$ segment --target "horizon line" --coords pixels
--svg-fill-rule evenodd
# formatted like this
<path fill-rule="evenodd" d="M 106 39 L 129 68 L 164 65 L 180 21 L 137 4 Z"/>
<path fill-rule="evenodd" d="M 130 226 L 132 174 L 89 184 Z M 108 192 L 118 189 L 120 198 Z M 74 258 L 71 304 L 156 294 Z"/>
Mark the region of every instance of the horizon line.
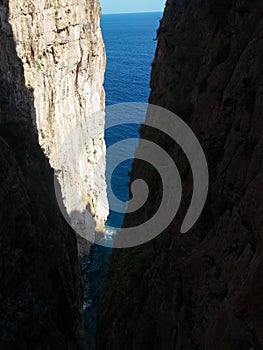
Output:
<path fill-rule="evenodd" d="M 102 15 L 111 15 L 126 14 L 133 14 L 148 13 L 163 13 L 163 10 L 159 10 L 161 11 L 145 11 L 129 12 L 121 12 L 113 13 L 115 12 L 110 13 L 112 12 L 108 13 L 103 13 L 102 11 Z"/>

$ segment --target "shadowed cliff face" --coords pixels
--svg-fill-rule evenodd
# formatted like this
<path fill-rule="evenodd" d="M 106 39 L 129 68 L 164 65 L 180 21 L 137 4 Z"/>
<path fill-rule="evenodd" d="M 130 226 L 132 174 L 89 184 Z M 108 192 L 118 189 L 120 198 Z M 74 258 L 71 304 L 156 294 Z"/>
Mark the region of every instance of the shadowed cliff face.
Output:
<path fill-rule="evenodd" d="M 261 1 L 199 0 L 182 1 L 168 1 L 158 33 L 158 46 L 153 64 L 150 103 L 159 105 L 173 111 L 188 123 L 196 134 L 206 154 L 210 175 L 209 194 L 205 209 L 197 224 L 186 235 L 180 235 L 179 230 L 192 195 L 192 175 L 185 157 L 177 148 L 163 137 L 143 128 L 140 135 L 160 144 L 163 148 L 169 151 L 179 168 L 183 184 L 183 199 L 179 213 L 174 221 L 163 234 L 153 241 L 143 246 L 113 253 L 109 276 L 99 314 L 97 337 L 98 349 L 187 349 L 254 350 L 263 348 L 263 304 L 261 291 L 263 270 L 262 242 L 263 226 L 263 209 L 262 204 L 263 186 L 263 171 L 262 167 L 263 145 L 262 133 L 263 129 L 262 109 L 263 103 L 263 6 Z M 125 225 L 135 226 L 154 212 L 161 196 L 161 187 L 155 173 L 151 173 L 138 161 L 134 161 L 132 179 L 143 177 L 154 191 L 143 210 L 132 216 L 126 216 Z"/>
<path fill-rule="evenodd" d="M 82 298 L 82 287 L 75 234 L 69 228 L 60 214 L 54 193 L 53 173 L 38 144 L 37 136 L 33 131 L 32 120 L 34 116 L 33 94 L 25 85 L 22 64 L 17 56 L 12 31 L 8 21 L 8 1 L 0 1 L 0 165 L 0 349 L 34 349 L 83 349 L 82 320 L 81 316 Z"/>

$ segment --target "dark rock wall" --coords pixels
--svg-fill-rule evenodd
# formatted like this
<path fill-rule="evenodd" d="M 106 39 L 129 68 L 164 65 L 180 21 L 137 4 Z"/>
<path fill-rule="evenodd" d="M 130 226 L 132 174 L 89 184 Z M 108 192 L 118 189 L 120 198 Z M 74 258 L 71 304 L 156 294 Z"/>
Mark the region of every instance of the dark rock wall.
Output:
<path fill-rule="evenodd" d="M 1 0 L 0 5 L 0 350 L 16 350 L 83 349 L 82 319 L 81 315 L 82 299 L 82 286 L 80 269 L 78 259 L 76 239 L 74 233 L 66 224 L 59 211 L 54 192 L 53 173 L 38 144 L 37 136 L 33 131 L 34 108 L 32 91 L 25 85 L 22 65 L 16 54 L 15 45 L 11 28 L 8 22 L 8 1 Z"/>
<path fill-rule="evenodd" d="M 210 186 L 206 206 L 197 224 L 186 235 L 180 235 L 179 230 L 192 194 L 192 176 L 186 160 L 176 147 L 147 129 L 141 129 L 142 136 L 156 141 L 171 153 L 179 168 L 183 182 L 184 199 L 177 217 L 164 233 L 153 241 L 141 247 L 114 251 L 108 280 L 99 312 L 97 338 L 98 349 L 122 350 L 126 349 L 177 350 L 181 349 L 232 350 L 258 350 L 263 348 L 263 299 L 262 294 L 263 256 L 262 252 L 263 220 L 263 170 L 262 166 L 263 150 L 263 6 L 262 0 L 168 0 L 163 19 L 158 32 L 158 46 L 153 64 L 150 102 L 164 107 L 176 113 L 189 124 L 198 137 L 207 157 L 210 175 Z M 161 193 L 156 176 L 148 173 L 138 160 L 134 162 L 132 178 L 143 176 L 155 191 L 151 199 L 140 213 L 126 218 L 126 225 L 135 225 L 154 211 Z"/>

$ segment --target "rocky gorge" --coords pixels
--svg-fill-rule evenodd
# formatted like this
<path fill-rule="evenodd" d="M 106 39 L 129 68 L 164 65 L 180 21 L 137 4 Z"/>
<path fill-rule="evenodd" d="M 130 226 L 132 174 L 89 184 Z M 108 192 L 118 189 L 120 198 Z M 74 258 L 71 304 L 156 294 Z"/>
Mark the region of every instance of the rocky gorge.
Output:
<path fill-rule="evenodd" d="M 183 200 L 176 218 L 159 237 L 141 246 L 112 252 L 107 281 L 98 312 L 96 348 L 100 350 L 171 350 L 258 350 L 263 349 L 262 252 L 263 214 L 262 122 L 263 82 L 263 9 L 262 0 L 168 0 L 157 35 L 158 45 L 152 66 L 150 103 L 163 107 L 177 114 L 191 127 L 203 147 L 209 167 L 210 183 L 206 205 L 196 225 L 183 236 L 179 230 L 191 199 L 193 180 L 188 161 L 176 143 L 158 131 L 145 127 L 140 130 L 141 137 L 158 144 L 169 153 L 179 169 L 183 185 Z M 0 350 L 85 350 L 88 344 L 83 324 L 83 280 L 79 261 L 89 252 L 90 243 L 84 238 L 92 238 L 103 231 L 108 212 L 105 176 L 104 108 L 105 100 L 103 85 L 105 65 L 105 53 L 100 27 L 100 5 L 98 0 L 66 0 L 44 1 L 0 0 L 0 230 Z M 145 163 L 135 159 L 131 174 L 131 181 L 142 177 L 149 186 L 149 198 L 141 209 L 125 216 L 124 227 L 135 226 L 155 214 L 162 195 L 162 187 L 157 173 Z M 77 236 L 64 219 L 78 232 Z M 57 203 L 58 191 L 62 201 Z"/>

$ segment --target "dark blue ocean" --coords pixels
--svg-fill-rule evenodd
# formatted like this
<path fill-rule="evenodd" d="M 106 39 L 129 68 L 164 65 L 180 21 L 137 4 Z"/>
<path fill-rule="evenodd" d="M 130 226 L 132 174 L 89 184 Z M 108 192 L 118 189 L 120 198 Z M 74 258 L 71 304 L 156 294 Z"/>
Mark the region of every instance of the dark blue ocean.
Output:
<path fill-rule="evenodd" d="M 105 78 L 106 104 L 108 105 L 125 102 L 147 102 L 149 95 L 149 85 L 151 65 L 154 55 L 156 44 L 154 40 L 156 37 L 156 33 L 161 17 L 161 13 L 141 13 L 139 14 L 103 15 L 101 21 L 102 30 L 107 54 L 107 66 Z"/>
<path fill-rule="evenodd" d="M 107 57 L 107 65 L 105 77 L 106 106 L 120 103 L 133 102 L 142 102 L 147 103 L 150 91 L 150 83 L 151 63 L 154 56 L 156 45 L 155 41 L 157 30 L 162 13 L 140 13 L 138 14 L 126 14 L 106 15 L 102 16 L 101 22 Z M 128 186 L 129 178 L 128 174 L 131 168 L 132 158 L 119 165 L 111 179 L 106 174 L 108 185 L 110 181 L 115 195 L 121 200 L 129 200 L 129 195 Z M 138 138 L 138 127 L 126 124 L 121 127 L 116 127 L 112 129 L 107 129 L 107 114 L 106 116 L 106 125 L 105 138 L 107 147 L 121 140 L 134 137 Z M 115 213 L 111 211 L 108 220 L 108 224 L 116 227 L 121 227 L 123 216 Z M 110 164 L 111 159 L 107 156 L 107 163 Z M 125 117 L 121 122 L 126 123 Z"/>
<path fill-rule="evenodd" d="M 127 14 L 103 15 L 101 19 L 101 24 L 106 51 L 107 59 L 107 65 L 105 77 L 106 106 L 128 102 L 142 102 L 147 103 L 150 90 L 150 79 L 151 65 L 156 47 L 156 34 L 162 14 L 160 13 L 138 13 L 136 14 Z M 91 254 L 83 266 L 85 293 L 84 311 L 85 315 L 85 326 L 88 336 L 89 349 L 95 349 L 96 311 L 99 298 L 103 285 L 107 276 L 107 268 L 111 250 L 102 246 L 94 245 L 91 250 Z M 111 179 L 106 174 L 108 185 L 110 181 L 114 192 L 118 198 L 125 201 L 129 199 L 129 193 L 128 188 L 129 178 L 128 174 L 131 168 L 132 159 L 126 161 L 118 166 Z M 105 139 L 107 147 L 121 140 L 131 137 L 138 137 L 138 126 L 124 124 L 124 126 L 107 129 L 107 113 L 106 115 L 106 124 Z M 121 227 L 123 215 L 119 215 L 114 212 L 110 212 L 107 224 L 114 226 Z M 107 164 L 110 164 L 111 160 L 107 155 Z"/>

